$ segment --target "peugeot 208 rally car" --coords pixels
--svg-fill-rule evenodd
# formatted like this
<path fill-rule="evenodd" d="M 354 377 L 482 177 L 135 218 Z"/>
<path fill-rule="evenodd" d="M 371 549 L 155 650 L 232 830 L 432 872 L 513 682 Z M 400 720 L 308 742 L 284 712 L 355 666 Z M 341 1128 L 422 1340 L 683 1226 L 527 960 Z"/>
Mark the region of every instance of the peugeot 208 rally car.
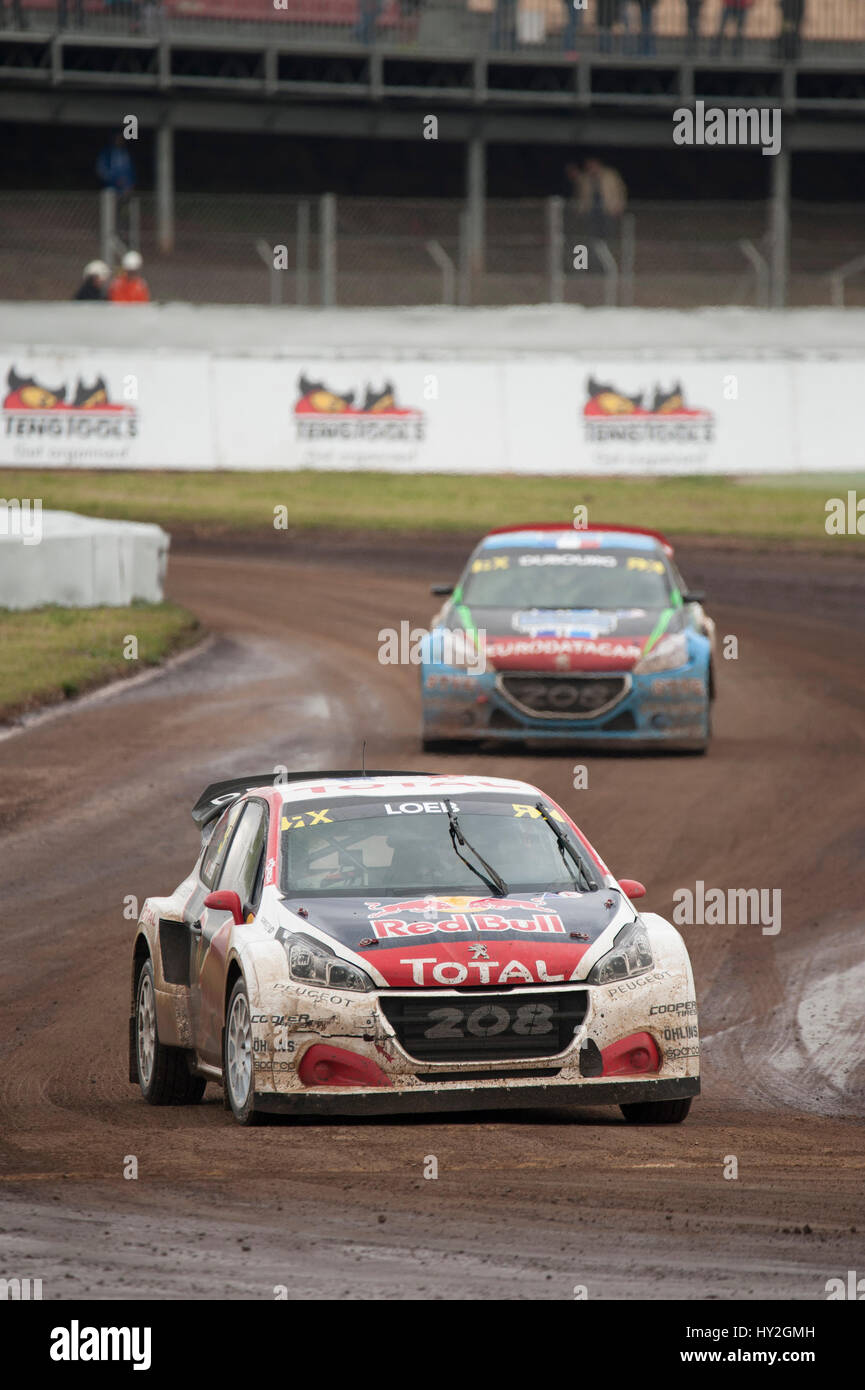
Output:
<path fill-rule="evenodd" d="M 425 749 L 439 749 L 449 741 L 530 740 L 705 751 L 710 737 L 710 710 L 714 692 L 713 660 L 714 626 L 702 608 L 702 595 L 687 590 L 675 566 L 672 547 L 662 535 L 637 528 L 600 526 L 579 530 L 561 523 L 502 528 L 488 534 L 475 549 L 457 586 L 434 585 L 433 593 L 449 596 L 425 640 L 421 670 L 422 734 Z"/>
<path fill-rule="evenodd" d="M 131 985 L 130 1076 L 153 1105 L 199 1101 L 209 1080 L 223 1085 L 226 1104 L 242 1125 L 272 1114 L 373 1113 L 618 1104 L 629 1121 L 678 1122 L 699 1090 L 699 1040 L 693 976 L 683 940 L 667 920 L 632 905 L 646 891 L 637 881 L 617 880 L 563 809 L 532 785 L 502 778 L 404 773 L 304 773 L 238 779 L 209 786 L 192 812 L 203 836 L 195 868 L 170 896 L 147 898 L 135 934 Z"/>

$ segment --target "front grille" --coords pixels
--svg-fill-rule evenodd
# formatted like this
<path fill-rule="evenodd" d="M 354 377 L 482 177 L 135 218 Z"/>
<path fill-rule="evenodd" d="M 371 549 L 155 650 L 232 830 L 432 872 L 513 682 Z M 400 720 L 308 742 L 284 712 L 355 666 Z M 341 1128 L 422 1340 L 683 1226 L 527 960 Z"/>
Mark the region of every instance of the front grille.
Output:
<path fill-rule="evenodd" d="M 409 1055 L 421 1061 L 450 1062 L 555 1057 L 569 1046 L 588 1009 L 586 990 L 555 991 L 547 990 L 539 992 L 497 994 L 379 995 L 379 1001 L 387 1019 L 395 1031 L 401 1045 Z"/>
<path fill-rule="evenodd" d="M 599 676 L 579 675 L 571 673 L 507 673 L 499 676 L 497 682 L 502 693 L 526 714 L 544 718 L 593 718 L 616 705 L 630 689 L 631 679 L 628 674 Z"/>

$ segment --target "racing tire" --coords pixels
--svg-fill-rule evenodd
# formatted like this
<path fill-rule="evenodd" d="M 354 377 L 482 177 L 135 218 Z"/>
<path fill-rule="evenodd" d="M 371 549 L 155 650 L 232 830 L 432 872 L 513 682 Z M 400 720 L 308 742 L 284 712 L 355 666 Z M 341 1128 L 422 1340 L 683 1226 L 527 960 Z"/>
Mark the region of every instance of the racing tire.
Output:
<path fill-rule="evenodd" d="M 139 1085 L 146 1101 L 153 1105 L 177 1105 L 198 1103 L 204 1095 L 206 1080 L 190 1071 L 187 1053 L 182 1049 L 165 1046 L 159 1042 L 156 1013 L 155 987 L 152 963 L 148 958 L 141 969 L 136 987 L 135 1030 L 136 1057 Z"/>
<path fill-rule="evenodd" d="M 238 1123 L 244 1126 L 263 1125 L 270 1117 L 254 1109 L 254 1090 L 255 1072 L 250 1007 L 245 983 L 242 977 L 236 981 L 227 1005 L 223 1038 L 223 1077 L 226 1105 Z"/>
<path fill-rule="evenodd" d="M 691 1105 L 692 1097 L 661 1101 L 638 1102 L 619 1105 L 626 1122 L 640 1124 L 670 1124 L 681 1123 L 688 1115 Z"/>

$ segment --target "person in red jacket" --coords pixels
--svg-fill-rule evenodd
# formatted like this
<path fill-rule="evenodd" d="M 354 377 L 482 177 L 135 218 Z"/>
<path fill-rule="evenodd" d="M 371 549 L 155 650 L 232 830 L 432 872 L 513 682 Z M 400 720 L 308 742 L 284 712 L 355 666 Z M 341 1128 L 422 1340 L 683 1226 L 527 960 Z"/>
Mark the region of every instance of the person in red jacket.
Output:
<path fill-rule="evenodd" d="M 722 0 L 722 9 L 718 31 L 713 46 L 713 56 L 720 56 L 723 40 L 727 29 L 728 21 L 732 20 L 735 27 L 732 49 L 733 56 L 741 56 L 743 49 L 743 40 L 748 11 L 752 6 L 755 0 Z"/>
<path fill-rule="evenodd" d="M 124 303 L 150 302 L 150 292 L 146 281 L 140 273 L 143 261 L 139 252 L 132 250 L 125 253 L 121 262 L 121 270 L 113 279 L 109 288 L 108 297 L 110 301 Z"/>

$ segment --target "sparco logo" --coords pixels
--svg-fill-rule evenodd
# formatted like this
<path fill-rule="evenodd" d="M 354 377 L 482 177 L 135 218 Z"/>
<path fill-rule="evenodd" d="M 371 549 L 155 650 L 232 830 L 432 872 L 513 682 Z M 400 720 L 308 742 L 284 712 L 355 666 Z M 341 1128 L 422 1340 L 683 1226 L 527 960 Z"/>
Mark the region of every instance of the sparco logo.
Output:
<path fill-rule="evenodd" d="M 51 1333 L 50 1358 L 56 1361 L 118 1361 L 133 1362 L 133 1370 L 148 1370 L 151 1365 L 151 1328 L 107 1327 L 80 1326 L 78 1320 L 72 1320 L 69 1327 L 55 1327 Z"/>

